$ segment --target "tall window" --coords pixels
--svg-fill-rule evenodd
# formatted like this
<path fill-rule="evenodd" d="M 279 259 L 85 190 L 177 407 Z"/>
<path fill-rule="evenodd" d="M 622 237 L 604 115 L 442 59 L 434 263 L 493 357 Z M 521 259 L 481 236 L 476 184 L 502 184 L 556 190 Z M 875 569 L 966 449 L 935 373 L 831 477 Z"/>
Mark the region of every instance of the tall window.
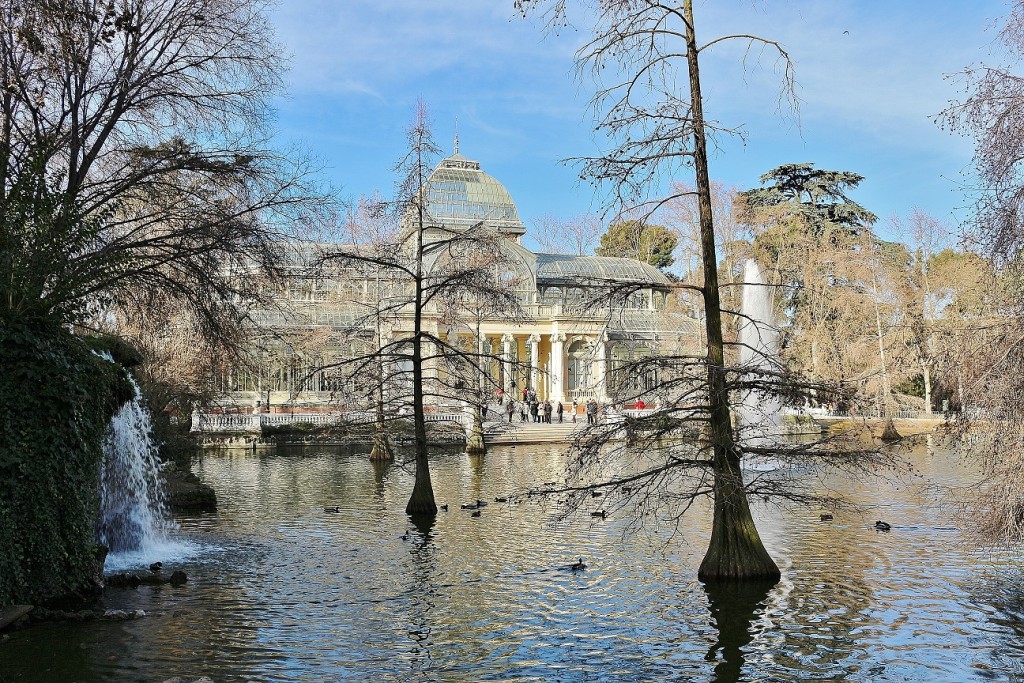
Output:
<path fill-rule="evenodd" d="M 591 388 L 593 384 L 592 362 L 593 347 L 582 340 L 577 339 L 571 343 L 567 351 L 568 367 L 568 377 L 567 386 L 569 391 L 577 391 Z"/>
<path fill-rule="evenodd" d="M 617 342 L 611 346 L 609 375 L 608 380 L 608 389 L 613 393 L 637 394 L 654 390 L 658 384 L 658 374 L 657 369 L 649 364 L 640 366 L 636 364 L 654 355 L 649 347 L 642 345 L 638 346 L 625 342 Z"/>

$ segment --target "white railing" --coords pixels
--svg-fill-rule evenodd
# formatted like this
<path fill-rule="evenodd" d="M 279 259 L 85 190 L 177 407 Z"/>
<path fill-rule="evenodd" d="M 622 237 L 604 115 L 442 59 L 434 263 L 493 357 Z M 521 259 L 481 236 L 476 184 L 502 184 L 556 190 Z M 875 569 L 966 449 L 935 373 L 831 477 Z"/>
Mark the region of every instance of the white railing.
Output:
<path fill-rule="evenodd" d="M 622 414 L 629 417 L 636 418 L 650 416 L 659 410 L 655 408 L 645 408 L 643 409 L 626 409 L 621 411 Z"/>
<path fill-rule="evenodd" d="M 597 390 L 593 388 L 588 389 L 572 389 L 567 392 L 569 400 L 576 399 L 583 399 L 596 398 L 597 394 Z"/>
<path fill-rule="evenodd" d="M 256 432 L 260 430 L 260 414 L 207 414 L 193 413 L 191 431 L 196 432 Z"/>
<path fill-rule="evenodd" d="M 942 420 L 946 418 L 946 414 L 940 411 L 935 411 L 928 413 L 922 410 L 903 410 L 893 411 L 885 416 L 882 411 L 874 409 L 862 411 L 856 411 L 816 409 L 804 410 L 804 414 L 814 417 L 851 417 L 881 419 L 885 418 L 902 419 L 921 419 Z"/>
<path fill-rule="evenodd" d="M 322 426 L 331 426 L 346 423 L 365 424 L 374 421 L 375 415 L 370 411 L 351 411 L 343 413 L 272 413 L 242 414 L 212 414 L 192 413 L 192 432 L 259 432 L 264 427 L 275 427 L 301 423 Z M 464 413 L 443 412 L 441 413 L 425 413 L 425 422 L 452 423 L 464 426 L 471 423 L 471 416 Z"/>
<path fill-rule="evenodd" d="M 298 423 L 305 423 L 323 426 L 330 426 L 353 420 L 354 416 L 346 414 L 345 416 L 337 413 L 310 413 L 304 414 L 298 413 L 281 413 L 277 414 L 260 414 L 260 426 L 277 426 L 288 425 Z"/>
<path fill-rule="evenodd" d="M 423 416 L 426 422 L 447 422 L 456 423 L 465 426 L 467 423 L 467 418 L 471 419 L 471 417 L 464 413 L 427 413 Z"/>

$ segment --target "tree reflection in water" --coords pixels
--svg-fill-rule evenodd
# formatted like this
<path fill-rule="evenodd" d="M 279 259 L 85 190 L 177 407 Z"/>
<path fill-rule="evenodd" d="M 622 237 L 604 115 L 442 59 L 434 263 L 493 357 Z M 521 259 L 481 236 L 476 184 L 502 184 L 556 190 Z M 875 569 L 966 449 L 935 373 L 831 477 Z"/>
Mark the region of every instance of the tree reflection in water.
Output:
<path fill-rule="evenodd" d="M 718 640 L 711 646 L 705 658 L 708 662 L 719 660 L 714 669 L 714 683 L 733 683 L 740 680 L 744 659 L 744 649 L 753 639 L 755 634 L 754 623 L 763 609 L 767 597 L 775 586 L 775 582 L 750 581 L 738 582 L 721 581 L 702 584 L 709 600 L 709 607 L 714 624 L 718 631 Z"/>
<path fill-rule="evenodd" d="M 433 644 L 433 627 L 436 620 L 435 612 L 437 593 L 435 583 L 435 578 L 437 571 L 437 549 L 433 539 L 433 534 L 436 518 L 431 515 L 413 515 L 408 517 L 414 528 L 409 534 L 410 569 L 406 574 L 406 591 L 409 598 L 406 603 L 408 607 L 408 620 L 407 631 L 412 643 L 406 654 L 413 669 L 419 673 L 430 670 L 433 664 L 431 652 Z"/>

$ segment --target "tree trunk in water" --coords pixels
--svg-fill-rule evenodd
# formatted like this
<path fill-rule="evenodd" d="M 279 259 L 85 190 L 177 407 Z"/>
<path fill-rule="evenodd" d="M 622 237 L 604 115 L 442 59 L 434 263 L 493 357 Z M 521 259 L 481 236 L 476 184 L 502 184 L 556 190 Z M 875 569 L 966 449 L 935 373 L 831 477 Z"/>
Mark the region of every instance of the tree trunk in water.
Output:
<path fill-rule="evenodd" d="M 486 446 L 484 440 L 483 420 L 481 411 L 479 406 L 474 406 L 473 415 L 473 424 L 469 434 L 467 436 L 467 442 L 465 452 L 472 455 L 482 455 L 486 453 Z"/>
<path fill-rule="evenodd" d="M 892 442 L 901 440 L 902 436 L 898 431 L 895 426 L 893 419 L 889 418 L 885 424 L 882 432 L 880 438 L 884 442 Z"/>
<path fill-rule="evenodd" d="M 413 516 L 436 516 L 437 509 L 430 476 L 428 456 L 429 450 L 427 439 L 424 405 L 423 357 L 422 348 L 423 344 L 422 323 L 424 305 L 423 300 L 423 257 L 424 207 L 422 167 L 422 159 L 418 156 L 417 170 L 420 174 L 417 205 L 418 221 L 417 231 L 414 311 L 414 332 L 412 348 L 413 398 L 415 465 L 415 480 L 413 490 L 406 508 L 406 513 Z"/>
<path fill-rule="evenodd" d="M 374 439 L 374 445 L 369 456 L 370 460 L 381 461 L 394 461 L 394 453 L 388 438 L 385 425 L 382 402 L 378 400 Z"/>
<path fill-rule="evenodd" d="M 698 571 L 698 578 L 705 582 L 717 580 L 765 580 L 776 581 L 782 576 L 779 568 L 764 547 L 751 514 L 743 483 L 738 457 L 727 457 L 720 460 L 716 455 L 714 469 L 715 479 L 714 519 L 709 547 Z"/>
<path fill-rule="evenodd" d="M 700 581 L 736 579 L 778 580 L 782 573 L 765 549 L 753 522 L 743 485 L 739 453 L 734 445 L 725 375 L 724 347 L 721 322 L 721 308 L 717 274 L 716 251 L 700 84 L 697 46 L 694 28 L 692 0 L 685 0 L 684 11 L 693 126 L 694 160 L 700 219 L 701 254 L 704 273 L 705 326 L 708 346 L 708 384 L 710 435 L 713 452 L 714 493 L 715 497 L 713 528 L 708 550 L 698 572 Z"/>
<path fill-rule="evenodd" d="M 406 508 L 406 513 L 410 515 L 436 515 L 437 509 L 429 471 L 428 450 L 423 395 L 421 337 L 417 334 L 413 347 L 413 361 L 412 365 L 414 390 L 413 395 L 415 467 L 415 482 L 411 496 Z"/>

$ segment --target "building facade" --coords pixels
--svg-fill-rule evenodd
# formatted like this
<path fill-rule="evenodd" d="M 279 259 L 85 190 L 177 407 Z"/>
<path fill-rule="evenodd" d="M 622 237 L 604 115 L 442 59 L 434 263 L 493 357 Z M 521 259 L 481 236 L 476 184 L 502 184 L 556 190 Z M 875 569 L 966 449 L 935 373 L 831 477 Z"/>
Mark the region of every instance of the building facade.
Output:
<path fill-rule="evenodd" d="M 628 258 L 535 253 L 521 243 L 527 230 L 507 189 L 476 162 L 459 154 L 457 144 L 454 154 L 438 163 L 424 187 L 423 239 L 428 242 L 459 231 L 483 226 L 497 233 L 509 282 L 514 282 L 522 314 L 513 320 L 501 314 L 476 320 L 471 342 L 502 361 L 488 364 L 489 384 L 512 396 L 529 387 L 542 399 L 567 403 L 589 399 L 607 400 L 615 387 L 631 386 L 638 393 L 655 388 L 658 379 L 654 370 L 641 377 L 624 377 L 623 366 L 631 361 L 668 352 L 693 352 L 699 345 L 699 324 L 690 317 L 672 311 L 673 281 L 652 265 Z M 359 376 L 328 370 L 340 359 L 357 357 L 409 331 L 410 317 L 399 312 L 385 330 L 362 329 L 353 334 L 353 326 L 366 325 L 366 308 L 382 298 L 383 290 L 401 291 L 401 278 L 386 272 L 359 272 L 326 278 L 306 277 L 299 266 L 292 285 L 283 295 L 288 303 L 281 309 L 256 314 L 257 323 L 266 333 L 258 369 L 226 371 L 219 388 L 227 406 L 277 411 L 333 410 L 339 406 L 339 397 L 356 395 Z M 468 334 L 428 311 L 425 329 L 439 338 Z M 407 224 L 402 227 L 402 239 L 411 240 L 418 227 Z M 427 370 L 437 379 L 445 370 L 433 366 Z M 620 292 L 602 301 L 597 292 Z"/>

